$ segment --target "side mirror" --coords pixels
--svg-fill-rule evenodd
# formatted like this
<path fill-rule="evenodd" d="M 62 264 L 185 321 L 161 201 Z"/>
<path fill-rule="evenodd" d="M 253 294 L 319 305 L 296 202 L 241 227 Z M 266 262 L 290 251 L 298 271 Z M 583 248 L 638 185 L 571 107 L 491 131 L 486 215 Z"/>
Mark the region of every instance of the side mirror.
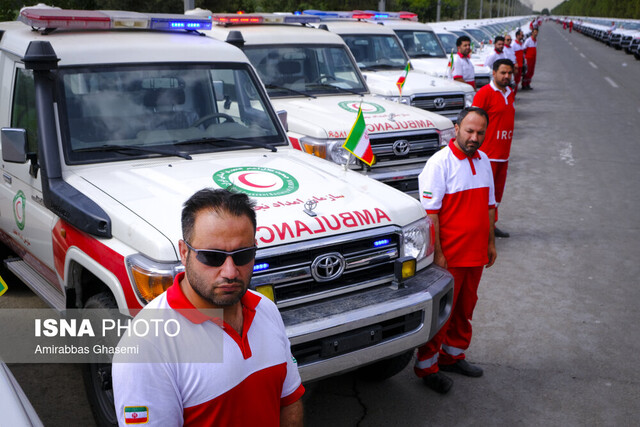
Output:
<path fill-rule="evenodd" d="M 286 110 L 279 110 L 278 112 L 277 110 L 277 115 L 280 121 L 284 127 L 285 131 L 289 132 L 288 131 L 288 114 Z"/>
<path fill-rule="evenodd" d="M 0 135 L 2 151 L 2 157 L 4 161 L 15 163 L 26 163 L 27 159 L 27 134 L 25 129 L 11 128 L 2 128 L 0 131 Z"/>

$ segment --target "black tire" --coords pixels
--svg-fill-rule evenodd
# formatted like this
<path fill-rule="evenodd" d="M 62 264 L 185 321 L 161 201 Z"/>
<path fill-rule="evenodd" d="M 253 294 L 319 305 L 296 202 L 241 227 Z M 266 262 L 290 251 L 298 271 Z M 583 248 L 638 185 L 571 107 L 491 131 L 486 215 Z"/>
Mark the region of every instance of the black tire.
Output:
<path fill-rule="evenodd" d="M 83 365 L 83 377 L 87 398 L 91 407 L 95 422 L 100 427 L 112 427 L 117 426 L 117 418 L 115 410 L 112 384 L 111 379 L 111 363 L 88 363 Z M 91 309 L 117 309 L 117 304 L 112 294 L 108 292 L 103 292 L 90 297 L 85 304 L 84 308 Z"/>
<path fill-rule="evenodd" d="M 399 373 L 409 364 L 413 357 L 414 350 L 411 350 L 399 355 L 373 363 L 358 369 L 357 374 L 358 378 L 366 381 L 379 382 L 390 378 Z"/>

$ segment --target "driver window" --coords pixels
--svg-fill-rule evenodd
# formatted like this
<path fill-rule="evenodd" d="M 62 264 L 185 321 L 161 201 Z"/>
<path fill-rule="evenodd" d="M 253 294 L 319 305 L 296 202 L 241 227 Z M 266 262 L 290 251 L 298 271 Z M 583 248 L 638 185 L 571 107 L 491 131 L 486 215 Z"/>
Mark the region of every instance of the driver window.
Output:
<path fill-rule="evenodd" d="M 11 127 L 26 129 L 27 135 L 28 151 L 32 153 L 37 153 L 38 149 L 37 113 L 35 103 L 35 88 L 32 70 L 26 70 L 19 67 L 16 71 L 16 76 L 12 108 Z"/>

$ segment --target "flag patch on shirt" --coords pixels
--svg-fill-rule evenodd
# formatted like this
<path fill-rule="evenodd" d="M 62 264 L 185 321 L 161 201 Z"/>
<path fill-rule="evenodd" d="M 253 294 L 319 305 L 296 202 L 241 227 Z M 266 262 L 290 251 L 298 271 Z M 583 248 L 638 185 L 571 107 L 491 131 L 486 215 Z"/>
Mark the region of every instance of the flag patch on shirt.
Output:
<path fill-rule="evenodd" d="M 125 424 L 143 424 L 148 422 L 148 407 L 144 406 L 125 406 L 124 408 Z"/>
<path fill-rule="evenodd" d="M 427 191 L 423 191 L 422 197 L 425 199 L 432 199 L 432 193 Z"/>

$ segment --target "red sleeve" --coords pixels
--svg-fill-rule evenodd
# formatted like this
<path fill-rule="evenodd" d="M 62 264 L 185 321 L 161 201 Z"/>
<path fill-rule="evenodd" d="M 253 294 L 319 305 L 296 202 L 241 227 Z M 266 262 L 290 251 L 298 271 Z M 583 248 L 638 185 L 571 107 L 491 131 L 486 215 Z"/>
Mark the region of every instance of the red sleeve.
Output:
<path fill-rule="evenodd" d="M 301 384 L 294 392 L 285 397 L 281 398 L 281 407 L 287 406 L 292 404 L 299 400 L 302 396 L 304 394 L 305 390 L 304 386 Z"/>
<path fill-rule="evenodd" d="M 479 90 L 476 93 L 474 97 L 472 105 L 483 109 L 486 111 L 487 99 L 487 91 L 484 87 Z"/>

